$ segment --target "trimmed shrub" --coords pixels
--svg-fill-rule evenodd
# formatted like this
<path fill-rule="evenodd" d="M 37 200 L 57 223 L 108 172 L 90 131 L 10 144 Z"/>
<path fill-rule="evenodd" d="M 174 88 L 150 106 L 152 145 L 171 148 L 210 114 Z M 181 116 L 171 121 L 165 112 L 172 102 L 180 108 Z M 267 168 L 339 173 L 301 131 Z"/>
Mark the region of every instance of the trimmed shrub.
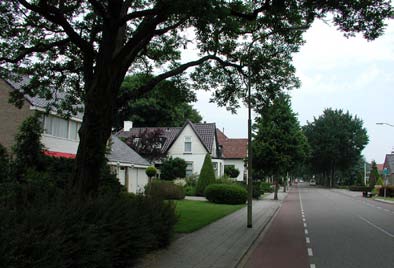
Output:
<path fill-rule="evenodd" d="M 253 188 L 252 197 L 255 199 L 259 199 L 261 195 L 262 194 L 260 185 L 260 181 L 253 181 Z M 248 191 L 248 187 L 246 183 L 247 182 L 241 181 L 243 182 L 235 182 L 245 188 L 246 191 Z"/>
<path fill-rule="evenodd" d="M 186 186 L 184 187 L 185 195 L 188 196 L 195 196 L 196 192 L 196 190 L 194 186 Z"/>
<path fill-rule="evenodd" d="M 382 177 L 379 177 L 376 183 L 376 185 L 384 186 L 384 183 Z"/>
<path fill-rule="evenodd" d="M 146 168 L 145 172 L 148 177 L 151 178 L 155 176 L 156 176 L 157 172 L 157 170 L 154 166 L 150 166 Z"/>
<path fill-rule="evenodd" d="M 162 199 L 171 200 L 180 200 L 185 198 L 185 192 L 182 186 L 176 185 L 174 183 L 167 181 L 155 180 L 148 184 L 145 188 L 145 193 L 150 196 L 156 197 Z"/>
<path fill-rule="evenodd" d="M 394 197 L 394 186 L 390 185 L 392 186 L 384 186 L 379 189 L 379 196 L 384 196 L 384 189 L 386 189 L 386 197 Z"/>
<path fill-rule="evenodd" d="M 45 268 L 60 267 L 96 267 L 100 268 L 121 267 L 131 267 L 137 259 L 150 251 L 168 245 L 173 234 L 173 229 L 177 220 L 174 203 L 170 202 L 164 202 L 156 198 L 130 195 L 100 195 L 96 198 L 82 201 L 69 198 L 59 189 L 47 187 L 43 184 L 32 184 L 28 182 L 22 184 L 0 184 L 0 230 L 0 256 L 2 267 L 41 267 Z"/>
<path fill-rule="evenodd" d="M 209 201 L 214 203 L 229 204 L 244 204 L 247 199 L 247 192 L 244 187 L 234 184 L 212 184 L 207 186 L 204 193 L 206 197 Z"/>
<path fill-rule="evenodd" d="M 197 182 L 196 189 L 196 195 L 201 196 L 205 195 L 204 194 L 205 188 L 209 185 L 215 183 L 215 175 L 210 155 L 206 154 L 203 165 L 201 169 L 199 178 Z"/>
<path fill-rule="evenodd" d="M 161 173 L 160 175 L 160 179 L 165 180 L 173 180 L 177 178 L 185 178 L 186 176 L 186 169 L 187 165 L 185 160 L 180 158 L 173 158 L 171 157 L 165 160 L 164 160 L 160 168 Z"/>
<path fill-rule="evenodd" d="M 369 192 L 373 189 L 373 187 L 367 186 L 362 186 L 352 185 L 354 186 L 349 186 L 349 190 L 351 191 L 366 192 L 364 191 Z"/>
<path fill-rule="evenodd" d="M 233 166 L 225 166 L 224 169 L 224 174 L 225 174 L 231 178 L 235 178 L 239 176 L 240 171 Z"/>
<path fill-rule="evenodd" d="M 267 193 L 272 193 L 274 191 L 273 187 L 270 183 L 266 182 L 261 182 L 260 185 L 260 190 L 262 194 Z"/>

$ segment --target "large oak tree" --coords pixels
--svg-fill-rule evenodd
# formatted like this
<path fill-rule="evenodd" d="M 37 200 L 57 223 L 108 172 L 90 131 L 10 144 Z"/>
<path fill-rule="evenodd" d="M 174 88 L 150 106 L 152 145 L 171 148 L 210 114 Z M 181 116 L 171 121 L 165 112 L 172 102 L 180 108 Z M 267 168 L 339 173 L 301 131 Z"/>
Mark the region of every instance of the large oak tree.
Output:
<path fill-rule="evenodd" d="M 207 86 L 214 91 L 214 99 L 221 105 L 232 105 L 245 95 L 243 83 L 247 71 L 244 65 L 249 65 L 249 77 L 255 87 L 257 100 L 294 83 L 294 68 L 290 65 L 291 55 L 302 43 L 302 33 L 309 28 L 314 19 L 323 17 L 331 12 L 334 24 L 348 35 L 361 31 L 367 39 L 374 39 L 382 33 L 385 19 L 390 15 L 390 0 L 356 0 L 352 1 L 308 0 L 265 0 L 259 1 L 225 0 L 101 0 L 9 0 L 0 2 L 0 71 L 3 78 L 18 80 L 23 75 L 30 76 L 30 82 L 22 88 L 26 94 L 50 97 L 49 89 L 70 92 L 67 104 L 81 101 L 84 105 L 84 116 L 80 134 L 80 142 L 77 155 L 73 189 L 82 196 L 97 191 L 100 166 L 104 165 L 106 144 L 111 132 L 112 115 L 117 108 L 116 101 L 122 81 L 127 73 L 158 71 L 153 78 L 127 97 L 133 99 L 149 91 L 162 80 L 182 73 L 190 67 L 200 66 L 194 76 L 200 89 Z M 189 62 L 180 62 L 181 50 L 192 41 L 200 52 L 199 58 Z M 21 94 L 16 93 L 11 97 L 16 104 L 21 104 Z M 70 106 L 62 104 L 58 107 L 65 109 Z"/>

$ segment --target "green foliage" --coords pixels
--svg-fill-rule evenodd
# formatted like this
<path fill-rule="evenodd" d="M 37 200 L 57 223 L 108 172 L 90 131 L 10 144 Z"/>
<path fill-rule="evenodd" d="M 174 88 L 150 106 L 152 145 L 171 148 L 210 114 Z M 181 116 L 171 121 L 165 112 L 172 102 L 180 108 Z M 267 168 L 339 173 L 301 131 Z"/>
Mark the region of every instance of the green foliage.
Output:
<path fill-rule="evenodd" d="M 379 177 L 375 185 L 378 185 L 383 186 L 384 185 L 384 181 L 383 181 L 382 177 Z"/>
<path fill-rule="evenodd" d="M 229 166 L 225 166 L 224 169 L 224 174 L 228 175 L 231 178 L 237 178 L 239 175 L 240 171 L 233 166 L 231 165 Z"/>
<path fill-rule="evenodd" d="M 20 184 L 16 183 L 0 184 L 0 245 L 0 254 L 3 267 L 97 267 L 102 268 L 119 267 L 130 267 L 140 257 L 150 251 L 168 245 L 172 236 L 174 226 L 177 220 L 174 204 L 149 197 L 122 195 L 100 195 L 96 198 L 80 201 L 64 194 L 59 188 L 55 188 L 43 180 L 35 181 Z"/>
<path fill-rule="evenodd" d="M 253 181 L 252 184 L 253 185 L 252 190 L 252 198 L 257 199 L 259 199 L 262 193 L 260 185 L 262 183 L 259 181 Z M 240 185 L 246 189 L 247 192 L 248 190 L 248 186 L 246 182 L 236 182 L 236 184 Z"/>
<path fill-rule="evenodd" d="M 377 166 L 375 161 L 372 161 L 372 165 L 370 174 L 369 179 L 369 184 L 371 187 L 375 187 L 374 186 L 379 179 L 380 177 L 380 175 L 378 171 Z"/>
<path fill-rule="evenodd" d="M 153 197 L 168 200 L 172 200 L 170 199 L 177 200 L 184 199 L 185 197 L 185 191 L 183 187 L 178 185 L 176 185 L 172 182 L 169 181 L 155 180 L 146 185 L 145 188 L 145 194 Z"/>
<path fill-rule="evenodd" d="M 195 93 L 191 89 L 189 84 L 185 80 L 179 79 L 165 80 L 158 84 L 152 91 L 136 100 L 130 101 L 125 95 L 136 90 L 153 78 L 153 75 L 139 74 L 131 76 L 126 76 L 123 82 L 120 90 L 120 94 L 118 98 L 119 108 L 118 112 L 114 116 L 114 127 L 120 130 L 123 126 L 123 121 L 127 120 L 132 121 L 135 127 L 181 127 L 187 119 L 195 123 L 201 122 L 202 118 L 198 111 L 193 108 L 190 103 L 196 101 Z"/>
<path fill-rule="evenodd" d="M 195 186 L 186 185 L 184 188 L 185 194 L 187 196 L 195 196 L 196 194 L 196 190 Z"/>
<path fill-rule="evenodd" d="M 259 108 L 259 115 L 254 126 L 255 134 L 253 138 L 253 174 L 262 177 L 276 175 L 286 175 L 286 173 L 295 169 L 299 165 L 303 165 L 309 153 L 309 147 L 306 138 L 302 132 L 298 121 L 296 115 L 292 110 L 289 96 L 281 94 L 270 103 Z"/>
<path fill-rule="evenodd" d="M 245 188 L 239 185 L 233 184 L 211 184 L 206 187 L 204 194 L 205 196 L 210 202 L 224 204 L 243 204 L 246 202 L 248 193 Z"/>
<path fill-rule="evenodd" d="M 349 112 L 345 113 L 341 110 L 326 109 L 321 116 L 315 118 L 313 122 L 308 123 L 304 128 L 305 135 L 307 136 L 311 149 L 311 164 L 314 171 L 318 173 L 324 173 L 329 174 L 330 181 L 329 186 L 332 186 L 335 181 L 337 171 L 345 171 L 350 169 L 357 164 L 361 157 L 361 152 L 368 142 L 367 130 L 363 127 L 363 121 L 356 116 L 352 116 Z"/>
<path fill-rule="evenodd" d="M 215 175 L 210 155 L 206 154 L 200 173 L 199 178 L 197 182 L 196 189 L 196 195 L 203 196 L 204 194 L 205 188 L 209 185 L 213 183 L 215 183 Z"/>
<path fill-rule="evenodd" d="M 40 116 L 37 112 L 34 116 L 29 117 L 22 122 L 15 137 L 15 143 L 12 149 L 14 156 L 14 160 L 13 162 L 15 174 L 20 180 L 22 175 L 27 169 L 32 168 L 39 170 L 43 169 L 44 163 L 44 159 L 43 153 L 44 147 L 40 141 L 41 135 L 43 130 L 41 126 Z"/>
<path fill-rule="evenodd" d="M 10 165 L 9 158 L 6 148 L 1 144 L 0 145 L 0 183 L 8 179 Z"/>
<path fill-rule="evenodd" d="M 260 185 L 260 190 L 262 194 L 267 193 L 271 193 L 275 190 L 273 190 L 273 186 L 270 183 L 266 182 L 261 182 Z"/>
<path fill-rule="evenodd" d="M 146 175 L 150 178 L 155 177 L 157 173 L 157 169 L 153 166 L 149 166 L 145 171 Z"/>
<path fill-rule="evenodd" d="M 379 196 L 384 196 L 384 191 L 386 188 L 386 197 L 394 197 L 394 186 L 392 185 L 390 186 L 384 186 L 379 189 Z"/>
<path fill-rule="evenodd" d="M 185 160 L 177 157 L 175 158 L 170 157 L 164 160 L 160 168 L 161 173 L 160 178 L 164 180 L 173 180 L 177 178 L 185 178 L 186 174 L 186 169 L 187 165 Z"/>

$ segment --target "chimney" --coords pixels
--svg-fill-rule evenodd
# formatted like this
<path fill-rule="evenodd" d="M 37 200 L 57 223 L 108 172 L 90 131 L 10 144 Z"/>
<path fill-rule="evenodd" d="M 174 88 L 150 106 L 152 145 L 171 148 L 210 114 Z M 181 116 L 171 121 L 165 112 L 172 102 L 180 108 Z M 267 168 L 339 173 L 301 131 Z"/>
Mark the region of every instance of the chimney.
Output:
<path fill-rule="evenodd" d="M 131 121 L 124 121 L 124 125 L 123 130 L 126 131 L 130 131 L 133 127 L 133 122 Z"/>

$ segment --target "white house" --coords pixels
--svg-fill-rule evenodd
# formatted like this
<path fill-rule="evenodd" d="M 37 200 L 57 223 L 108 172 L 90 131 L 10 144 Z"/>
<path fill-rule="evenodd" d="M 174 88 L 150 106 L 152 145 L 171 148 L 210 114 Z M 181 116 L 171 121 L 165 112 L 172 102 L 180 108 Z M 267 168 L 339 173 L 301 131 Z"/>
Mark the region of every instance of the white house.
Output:
<path fill-rule="evenodd" d="M 38 97 L 31 97 L 25 94 L 24 104 L 21 110 L 8 103 L 8 96 L 11 90 L 19 90 L 24 83 L 28 83 L 27 79 L 17 83 L 7 81 L 0 79 L 0 120 L 5 123 L 0 124 L 0 141 L 6 148 L 10 149 L 13 143 L 16 132 L 22 122 L 36 111 L 42 112 L 42 125 L 44 130 L 42 135 L 41 140 L 45 148 L 45 154 L 56 157 L 75 158 L 79 143 L 78 131 L 81 125 L 83 114 L 79 113 L 66 119 L 61 117 L 54 111 L 46 112 L 48 107 L 57 100 L 65 97 L 65 93 L 54 93 L 53 100 L 48 100 Z M 129 192 L 135 192 L 142 191 L 148 180 L 145 170 L 150 164 L 129 147 L 116 137 L 112 136 L 111 141 L 112 147 L 109 155 L 107 155 L 108 163 L 117 175 L 121 183 L 126 186 Z"/>
<path fill-rule="evenodd" d="M 146 131 L 160 131 L 162 139 L 162 143 L 157 146 L 160 146 L 163 154 L 173 158 L 178 157 L 184 159 L 187 164 L 186 175 L 199 174 L 203 164 L 206 154 L 210 154 L 215 171 L 216 176 L 219 177 L 224 174 L 224 161 L 221 157 L 221 149 L 217 139 L 215 123 L 193 123 L 187 119 L 183 127 L 162 127 L 140 128 L 132 128 L 130 123 L 125 123 L 129 127 L 124 129 L 116 134 L 118 137 L 131 138 L 138 140 L 140 135 Z"/>
<path fill-rule="evenodd" d="M 243 181 L 246 176 L 245 160 L 247 157 L 247 139 L 229 139 L 224 133 L 217 129 L 215 123 L 193 123 L 188 120 L 183 127 L 163 127 L 133 128 L 131 122 L 125 122 L 124 129 L 116 134 L 119 137 L 135 139 L 137 143 L 142 133 L 159 131 L 162 143 L 157 145 L 161 147 L 162 154 L 173 158 L 178 157 L 186 160 L 187 166 L 186 175 L 199 174 L 206 154 L 210 154 L 211 156 L 216 176 L 219 177 L 223 175 L 225 165 L 232 166 L 238 169 L 240 173 L 236 180 Z"/>

